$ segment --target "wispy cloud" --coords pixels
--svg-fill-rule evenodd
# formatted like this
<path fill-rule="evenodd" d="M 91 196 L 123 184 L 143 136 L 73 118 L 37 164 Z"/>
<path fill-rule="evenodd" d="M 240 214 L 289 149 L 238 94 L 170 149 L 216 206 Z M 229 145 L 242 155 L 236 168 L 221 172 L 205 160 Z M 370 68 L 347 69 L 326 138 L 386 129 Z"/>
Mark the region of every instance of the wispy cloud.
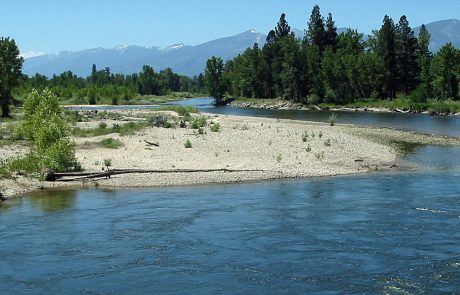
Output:
<path fill-rule="evenodd" d="M 44 55 L 47 53 L 35 51 L 27 51 L 25 52 L 21 52 L 20 55 L 22 57 L 25 59 Z"/>

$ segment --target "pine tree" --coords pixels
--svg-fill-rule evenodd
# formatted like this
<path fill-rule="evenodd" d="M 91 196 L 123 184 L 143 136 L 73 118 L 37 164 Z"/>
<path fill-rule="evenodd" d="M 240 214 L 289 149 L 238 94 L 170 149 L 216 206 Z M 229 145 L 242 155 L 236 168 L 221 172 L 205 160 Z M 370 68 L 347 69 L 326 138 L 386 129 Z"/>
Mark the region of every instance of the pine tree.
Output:
<path fill-rule="evenodd" d="M 396 97 L 397 76 L 396 49 L 396 38 L 394 22 L 389 16 L 385 15 L 383 22 L 382 28 L 378 31 L 377 42 L 377 52 L 381 59 L 383 64 L 383 94 L 387 97 L 391 99 Z"/>
<path fill-rule="evenodd" d="M 337 32 L 337 28 L 335 25 L 335 21 L 333 21 L 331 12 L 330 14 L 329 12 L 326 22 L 325 41 L 325 45 L 326 47 L 330 47 L 335 52 L 337 48 L 337 39 L 338 35 Z"/>
<path fill-rule="evenodd" d="M 289 35 L 291 29 L 287 22 L 285 18 L 287 16 L 283 13 L 281 16 L 276 28 L 275 29 L 275 34 L 277 39 L 280 39 Z"/>
<path fill-rule="evenodd" d="M 420 83 L 420 91 L 419 95 L 421 95 L 420 100 L 422 101 L 426 101 L 426 99 L 431 98 L 433 94 L 432 83 L 432 75 L 430 70 L 432 58 L 432 54 L 429 49 L 430 39 L 431 37 L 424 23 L 421 27 L 418 38 L 418 63 L 420 70 L 418 79 Z"/>
<path fill-rule="evenodd" d="M 407 16 L 402 16 L 396 28 L 396 34 L 398 43 L 397 46 L 397 60 L 398 82 L 398 89 L 402 91 L 406 94 L 408 94 L 414 90 L 418 83 L 417 79 L 420 71 L 417 60 L 418 56 L 417 54 L 418 48 L 418 41 L 413 32 L 406 17 Z"/>
<path fill-rule="evenodd" d="M 321 54 L 325 47 L 325 42 L 326 44 L 325 37 L 326 33 L 325 30 L 324 19 L 321 15 L 319 6 L 315 5 L 312 11 L 310 19 L 308 23 L 308 29 L 306 33 L 306 38 L 305 42 L 309 43 L 309 44 L 317 46 Z"/>
<path fill-rule="evenodd" d="M 0 40 L 0 101 L 2 113 L 2 117 L 10 117 L 10 105 L 12 101 L 12 92 L 15 87 L 19 86 L 19 83 L 22 76 L 21 70 L 24 59 L 19 55 L 20 53 L 14 39 L 5 38 L 1 37 Z"/>

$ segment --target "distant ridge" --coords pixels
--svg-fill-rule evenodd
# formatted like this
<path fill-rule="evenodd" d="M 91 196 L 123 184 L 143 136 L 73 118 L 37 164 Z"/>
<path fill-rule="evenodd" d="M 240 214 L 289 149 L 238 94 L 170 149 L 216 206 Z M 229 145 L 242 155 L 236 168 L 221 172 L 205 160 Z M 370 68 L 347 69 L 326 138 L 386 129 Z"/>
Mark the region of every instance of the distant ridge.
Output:
<path fill-rule="evenodd" d="M 186 45 L 181 43 L 172 45 L 164 48 L 156 47 L 129 46 L 125 45 L 109 49 L 101 48 L 95 48 L 75 52 L 65 51 L 55 54 L 37 56 L 26 58 L 23 71 L 25 74 L 32 75 L 39 73 L 49 77 L 55 74 L 59 74 L 65 71 L 70 70 L 77 75 L 87 77 L 90 73 L 92 64 L 96 64 L 99 68 L 110 67 L 112 72 L 117 73 L 129 74 L 139 72 L 143 65 L 149 64 L 157 71 L 170 67 L 176 72 L 184 75 L 193 76 L 202 72 L 207 59 L 213 55 L 221 57 L 225 60 L 230 59 L 257 43 L 261 46 L 265 45 L 266 35 L 252 30 L 247 31 L 233 36 L 218 39 L 194 46 Z M 445 43 L 450 42 L 460 49 L 460 20 L 451 19 L 425 24 L 431 35 L 431 49 L 434 53 L 439 50 Z M 296 29 L 292 29 L 298 38 L 303 38 L 304 31 Z M 413 29 L 418 36 L 420 26 Z M 346 31 L 346 28 L 338 28 L 339 33 Z"/>

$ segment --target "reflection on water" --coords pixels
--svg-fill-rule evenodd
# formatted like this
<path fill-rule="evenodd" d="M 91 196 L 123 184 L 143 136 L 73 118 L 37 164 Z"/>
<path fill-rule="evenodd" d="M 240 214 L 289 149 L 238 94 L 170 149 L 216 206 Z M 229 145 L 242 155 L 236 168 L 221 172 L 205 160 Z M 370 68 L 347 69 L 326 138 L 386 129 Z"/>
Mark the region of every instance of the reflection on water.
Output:
<path fill-rule="evenodd" d="M 39 209 L 45 212 L 54 212 L 63 210 L 67 209 L 71 209 L 75 206 L 77 193 L 74 191 L 40 191 L 32 194 L 30 198 L 26 198 L 34 209 Z"/>

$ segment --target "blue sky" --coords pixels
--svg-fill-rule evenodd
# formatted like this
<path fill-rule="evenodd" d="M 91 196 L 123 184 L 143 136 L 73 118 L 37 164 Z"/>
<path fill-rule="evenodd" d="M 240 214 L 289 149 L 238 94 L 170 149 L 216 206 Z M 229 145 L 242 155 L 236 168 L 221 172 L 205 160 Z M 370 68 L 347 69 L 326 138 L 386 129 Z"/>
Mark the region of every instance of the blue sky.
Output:
<path fill-rule="evenodd" d="M 351 27 L 365 33 L 369 33 L 380 26 L 384 15 L 388 14 L 397 21 L 402 14 L 406 14 L 413 27 L 433 21 L 454 18 L 460 19 L 460 0 L 388 0 L 374 1 L 352 0 L 320 0 L 314 1 L 298 0 L 77 0 L 14 0 L 1 3 L 2 16 L 0 18 L 0 36 L 10 36 L 16 40 L 22 52 L 40 52 L 51 53 L 67 50 L 78 50 L 99 47 L 114 47 L 118 45 L 163 46 L 179 43 L 194 45 L 218 38 L 233 35 L 251 29 L 265 33 L 275 26 L 281 13 L 286 13 L 288 21 L 292 28 L 304 29 L 312 8 L 315 4 L 319 5 L 324 16 L 331 11 L 338 27 Z"/>

